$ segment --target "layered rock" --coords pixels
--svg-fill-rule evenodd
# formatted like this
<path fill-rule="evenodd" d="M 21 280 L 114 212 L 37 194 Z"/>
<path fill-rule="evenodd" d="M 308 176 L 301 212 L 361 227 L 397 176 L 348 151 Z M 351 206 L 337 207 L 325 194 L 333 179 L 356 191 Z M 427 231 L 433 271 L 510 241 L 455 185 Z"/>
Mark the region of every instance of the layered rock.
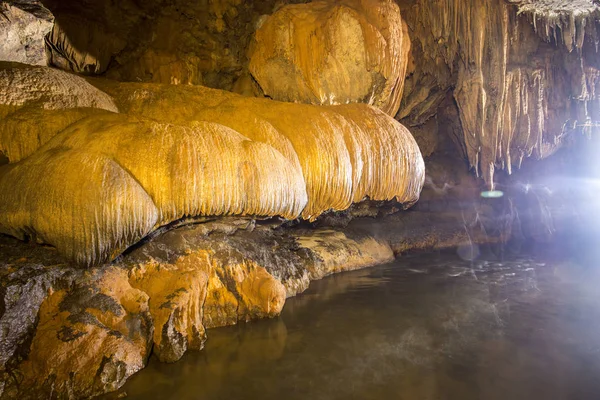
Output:
<path fill-rule="evenodd" d="M 249 70 L 266 96 L 282 101 L 329 105 L 361 102 L 370 104 L 393 116 L 397 113 L 402 95 L 410 45 L 406 24 L 402 20 L 398 6 L 392 0 L 346 0 L 342 1 L 317 1 L 305 4 L 284 6 L 271 15 L 262 20 L 250 48 L 249 56 L 250 60 Z"/>
<path fill-rule="evenodd" d="M 250 215 L 313 219 L 328 209 L 342 210 L 367 197 L 373 200 L 396 200 L 409 206 L 416 201 L 424 180 L 424 166 L 417 144 L 404 127 L 377 109 L 364 105 L 347 105 L 328 108 L 281 103 L 260 99 L 252 99 L 204 88 L 161 85 L 119 84 L 97 81 L 115 96 L 121 110 L 131 115 L 102 112 L 73 123 L 46 143 L 42 143 L 48 136 L 8 136 L 2 146 L 11 162 L 22 158 L 38 145 L 44 146 L 19 162 L 1 168 L 0 231 L 22 238 L 31 237 L 37 241 L 54 245 L 62 254 L 82 265 L 93 265 L 111 260 L 152 231 L 179 219 L 216 215 Z M 40 101 L 68 107 L 72 95 L 50 90 L 57 99 L 46 100 L 43 90 L 33 90 L 21 103 Z M 21 79 L 35 86 L 44 71 L 20 67 L 3 71 L 3 76 L 22 78 L 29 70 L 35 79 Z M 3 101 L 9 105 L 17 102 L 18 96 L 9 91 Z M 60 71 L 46 70 L 51 77 Z M 86 94 L 79 102 L 91 96 Z M 22 85 L 12 85 L 23 90 Z"/>

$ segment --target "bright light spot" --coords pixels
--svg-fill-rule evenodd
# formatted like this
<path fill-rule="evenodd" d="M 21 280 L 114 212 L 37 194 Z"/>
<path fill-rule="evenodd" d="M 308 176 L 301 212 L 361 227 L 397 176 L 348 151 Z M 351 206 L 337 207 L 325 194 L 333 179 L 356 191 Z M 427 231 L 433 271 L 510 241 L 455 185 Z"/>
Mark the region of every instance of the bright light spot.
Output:
<path fill-rule="evenodd" d="M 498 190 L 493 190 L 491 191 L 485 191 L 481 192 L 481 197 L 486 198 L 499 198 L 503 196 L 503 192 Z"/>

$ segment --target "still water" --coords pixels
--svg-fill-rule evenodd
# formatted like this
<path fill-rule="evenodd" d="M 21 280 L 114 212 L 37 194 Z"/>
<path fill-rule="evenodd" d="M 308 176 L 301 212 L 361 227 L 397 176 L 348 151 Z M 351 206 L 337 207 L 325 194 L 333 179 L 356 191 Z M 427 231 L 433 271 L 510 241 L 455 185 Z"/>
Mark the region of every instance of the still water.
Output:
<path fill-rule="evenodd" d="M 280 318 L 209 331 L 209 339 L 203 352 L 190 352 L 176 364 L 162 364 L 153 359 L 145 370 L 132 378 L 121 391 L 130 399 L 509 399 L 600 399 L 600 263 L 562 256 L 551 249 L 526 256 L 488 255 L 474 261 L 465 261 L 452 252 L 402 257 L 392 264 L 333 276 L 313 283 L 307 292 L 288 301 Z"/>

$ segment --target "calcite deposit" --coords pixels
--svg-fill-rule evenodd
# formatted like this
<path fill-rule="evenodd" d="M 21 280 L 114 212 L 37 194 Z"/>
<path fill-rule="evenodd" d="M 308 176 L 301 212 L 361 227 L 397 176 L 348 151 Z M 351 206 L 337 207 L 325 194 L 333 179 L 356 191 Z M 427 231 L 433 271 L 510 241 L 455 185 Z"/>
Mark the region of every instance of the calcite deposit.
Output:
<path fill-rule="evenodd" d="M 45 43 L 44 38 L 47 33 L 52 29 L 53 23 L 53 17 L 51 13 L 41 5 L 20 8 L 18 4 L 13 4 L 2 2 L 0 4 L 0 60 L 11 61 L 39 65 L 46 65 Z"/>
<path fill-rule="evenodd" d="M 364 217 L 344 223 L 344 228 L 324 227 L 318 229 L 301 226 L 283 228 L 281 220 L 257 221 L 245 218 L 222 218 L 177 228 L 157 236 L 137 247 L 110 265 L 83 270 L 69 263 L 53 249 L 20 242 L 8 237 L 0 237 L 0 276 L 2 313 L 0 317 L 0 399 L 72 398 L 84 398 L 116 390 L 132 375 L 146 365 L 151 351 L 161 361 L 175 362 L 188 350 L 201 349 L 211 328 L 279 315 L 286 298 L 304 292 L 311 281 L 334 273 L 372 266 L 393 260 L 396 255 L 415 248 L 432 249 L 469 243 L 470 238 L 479 242 L 503 240 L 504 231 L 495 232 L 496 227 L 505 225 L 503 220 L 483 219 L 483 226 L 465 227 L 463 217 L 474 222 L 480 213 L 491 217 L 489 210 L 459 209 L 438 204 L 446 212 L 412 211 L 397 213 L 384 220 Z M 462 197 L 452 190 L 450 196 L 430 197 L 429 203 L 454 201 L 456 205 Z M 358 215 L 376 215 L 379 211 L 367 208 L 348 211 Z M 462 178 L 473 184 L 474 178 Z"/>
<path fill-rule="evenodd" d="M 6 141 L 1 146 L 11 164 L 0 168 L 0 231 L 21 238 L 31 237 L 40 242 L 53 245 L 64 255 L 82 265 L 96 265 L 113 259 L 155 229 L 184 218 L 221 215 L 281 216 L 287 219 L 303 218 L 313 219 L 327 210 L 342 210 L 364 199 L 397 201 L 411 206 L 417 199 L 425 177 L 423 161 L 415 141 L 404 127 L 383 112 L 365 105 L 346 105 L 328 108 L 279 103 L 263 99 L 252 99 L 205 88 L 111 83 L 97 80 L 96 84 L 112 91 L 122 113 L 97 113 L 67 126 L 60 120 L 55 135 L 3 135 Z M 68 108 L 70 95 L 63 101 L 59 90 L 51 92 L 56 96 L 46 99 L 36 84 L 38 75 L 50 75 L 42 82 L 56 82 L 54 75 L 65 72 L 10 66 L 0 74 L 10 81 L 14 75 L 33 86 L 30 96 L 20 101 L 34 108 L 36 100 Z M 5 97 L 6 108 L 19 102 L 9 89 Z M 90 97 L 97 93 L 110 105 L 113 99 L 93 87 Z M 13 85 L 16 90 L 29 91 L 23 84 Z M 13 119 L 9 113 L 3 123 L 11 125 Z M 21 78 L 29 72 L 35 79 Z M 37 147 L 41 148 L 15 164 Z"/>
<path fill-rule="evenodd" d="M 517 210 L 515 205 L 529 187 L 495 172 L 502 168 L 510 173 L 529 158 L 547 158 L 581 131 L 590 133 L 599 122 L 598 4 L 593 0 L 321 0 L 317 1 L 165 0 L 134 1 L 16 0 L 0 5 L 0 233 L 0 399 L 87 398 L 113 391 L 146 365 L 151 354 L 164 363 L 177 361 L 189 350 L 201 350 L 212 328 L 279 315 L 288 297 L 302 293 L 312 281 L 334 273 L 388 262 L 406 251 L 456 246 L 474 253 L 478 245 L 535 235 L 520 230 L 519 222 L 547 218 L 546 208 Z M 485 186 L 466 170 L 469 165 L 491 189 L 499 185 L 506 197 L 492 200 L 479 197 Z"/>
<path fill-rule="evenodd" d="M 345 0 L 341 1 L 319 1 L 283 7 L 261 21 L 250 47 L 250 57 L 249 70 L 265 95 L 277 100 L 315 104 L 325 104 L 366 103 L 374 106 L 394 117 L 398 111 L 402 95 L 410 48 L 408 30 L 396 3 L 390 0 Z"/>
<path fill-rule="evenodd" d="M 403 15 L 409 26 L 413 44 L 414 69 L 407 79 L 399 116 L 408 125 L 420 125 L 436 114 L 447 93 L 451 92 L 459 110 L 465 155 L 474 171 L 483 177 L 490 188 L 495 185 L 494 173 L 498 168 L 510 173 L 513 167 L 519 167 L 525 158 L 543 159 L 561 147 L 564 137 L 583 127 L 591 127 L 598 118 L 596 114 L 597 40 L 595 16 L 599 6 L 588 0 L 572 2 L 546 0 L 516 1 L 492 1 L 418 0 Z"/>

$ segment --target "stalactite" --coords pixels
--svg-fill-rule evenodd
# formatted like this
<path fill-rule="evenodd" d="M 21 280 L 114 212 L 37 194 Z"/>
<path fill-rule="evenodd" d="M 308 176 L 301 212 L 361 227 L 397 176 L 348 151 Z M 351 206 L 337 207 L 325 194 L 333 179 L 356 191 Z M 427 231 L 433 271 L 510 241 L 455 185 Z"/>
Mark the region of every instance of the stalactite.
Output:
<path fill-rule="evenodd" d="M 494 188 L 494 173 L 499 168 L 511 172 L 513 167 L 519 167 L 523 159 L 531 156 L 541 159 L 558 148 L 565 133 L 563 127 L 569 120 L 576 125 L 594 120 L 585 104 L 596 100 L 597 63 L 593 61 L 595 52 L 590 56 L 589 44 L 597 40 L 596 23 L 598 8 L 586 0 L 565 3 L 567 10 L 562 10 L 555 1 L 513 1 L 512 3 L 481 0 L 419 0 L 406 18 L 416 41 L 413 74 L 408 78 L 400 115 L 412 124 L 422 124 L 443 99 L 446 92 L 452 90 L 459 109 L 468 158 L 473 169 L 482 176 L 490 188 Z M 588 11 L 575 11 L 578 2 L 586 4 Z"/>
<path fill-rule="evenodd" d="M 570 52 L 576 49 L 581 52 L 587 36 L 598 46 L 599 39 L 597 22 L 600 18 L 600 8 L 597 3 L 591 0 L 567 0 L 563 1 L 535 0 L 508 0 L 518 6 L 518 13 L 527 15 L 537 34 L 547 42 L 552 42 L 556 44 L 563 44 Z"/>

